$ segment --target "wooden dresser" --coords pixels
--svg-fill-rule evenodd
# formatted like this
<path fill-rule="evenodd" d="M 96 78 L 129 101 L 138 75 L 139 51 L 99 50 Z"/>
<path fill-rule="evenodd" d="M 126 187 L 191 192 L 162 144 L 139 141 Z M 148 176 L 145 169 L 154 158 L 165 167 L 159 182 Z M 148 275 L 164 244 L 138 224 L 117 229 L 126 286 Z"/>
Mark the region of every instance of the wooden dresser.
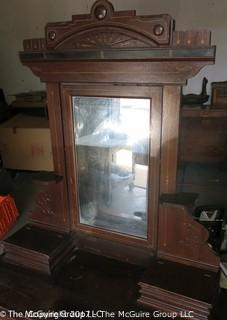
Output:
<path fill-rule="evenodd" d="M 21 62 L 26 66 L 47 85 L 48 106 L 53 152 L 55 174 L 61 178 L 48 187 L 48 198 L 54 209 L 42 210 L 43 201 L 39 201 L 40 214 L 36 211 L 32 221 L 42 228 L 73 233 L 79 250 L 89 251 L 121 260 L 136 263 L 144 260 L 150 266 L 158 257 L 178 263 L 177 267 L 173 268 L 176 278 L 181 266 L 187 265 L 191 268 L 209 269 L 216 274 L 220 260 L 208 246 L 208 231 L 192 218 L 193 204 L 160 202 L 160 196 L 174 194 L 177 188 L 177 174 L 181 93 L 184 84 L 204 67 L 215 63 L 215 48 L 210 45 L 210 31 L 175 31 L 173 18 L 169 15 L 138 16 L 135 11 L 115 11 L 112 4 L 105 0 L 98 0 L 93 5 L 89 14 L 74 15 L 70 22 L 50 23 L 46 26 L 44 38 L 38 39 L 28 39 L 24 41 L 24 49 L 20 54 Z M 198 123 L 209 126 L 216 121 L 216 112 L 211 118 L 203 117 L 203 111 L 199 111 Z M 159 297 L 155 300 L 149 300 L 148 307 L 154 308 Z M 193 121 L 185 125 L 189 131 L 194 126 Z M 170 299 L 168 307 L 172 310 L 175 308 Z M 153 284 L 160 287 L 163 283 L 159 282 Z M 152 268 L 147 271 L 152 278 Z M 138 179 L 134 179 L 134 172 L 134 167 Z M 162 304 L 163 310 L 167 310 L 166 305 Z M 207 316 L 210 310 L 201 314 Z M 139 186 L 135 180 L 142 181 Z M 174 293 L 174 289 L 171 285 L 170 290 Z M 191 119 L 185 116 L 184 120 Z"/>

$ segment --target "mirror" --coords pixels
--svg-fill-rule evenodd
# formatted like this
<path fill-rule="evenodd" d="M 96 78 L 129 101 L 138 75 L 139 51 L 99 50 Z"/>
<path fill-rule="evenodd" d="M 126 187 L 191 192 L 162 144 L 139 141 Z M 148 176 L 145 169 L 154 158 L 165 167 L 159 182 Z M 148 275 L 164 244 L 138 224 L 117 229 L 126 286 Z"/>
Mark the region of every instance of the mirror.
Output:
<path fill-rule="evenodd" d="M 77 155 L 77 172 L 79 187 L 79 199 L 80 223 L 91 226 L 142 238 L 147 238 L 148 184 L 150 120 L 150 99 L 128 98 L 90 97 L 74 96 L 73 101 L 74 128 L 76 155 Z"/>

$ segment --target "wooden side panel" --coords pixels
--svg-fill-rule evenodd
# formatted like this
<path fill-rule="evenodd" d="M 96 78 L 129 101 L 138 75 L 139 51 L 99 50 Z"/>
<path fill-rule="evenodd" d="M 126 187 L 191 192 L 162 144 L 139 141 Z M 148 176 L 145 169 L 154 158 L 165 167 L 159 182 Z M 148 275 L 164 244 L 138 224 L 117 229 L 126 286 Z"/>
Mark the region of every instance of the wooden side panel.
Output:
<path fill-rule="evenodd" d="M 208 245 L 207 241 L 209 234 L 205 227 L 196 222 L 184 206 L 173 205 L 161 205 L 159 213 L 159 250 L 158 254 L 160 257 L 164 257 L 170 260 L 176 261 L 190 265 L 193 265 L 207 269 L 216 270 L 218 269 L 220 260 Z"/>
<path fill-rule="evenodd" d="M 148 239 L 152 246 L 152 247 L 156 252 L 158 244 L 157 242 L 158 234 L 158 221 L 159 199 L 159 191 L 160 169 L 160 152 L 161 140 L 160 142 L 161 134 L 161 129 L 162 95 L 163 91 L 162 87 L 154 87 L 150 89 L 152 98 L 151 115 L 151 126 L 150 149 L 150 162 L 149 175 L 150 173 L 149 182 L 148 197 L 149 201 L 148 206 L 149 210 L 148 223 Z"/>
<path fill-rule="evenodd" d="M 227 114 L 226 110 L 221 110 L 221 112 L 215 110 L 205 110 L 195 109 L 191 108 L 192 110 L 187 109 L 183 109 L 181 121 L 180 151 L 179 154 L 180 157 L 179 161 L 195 162 L 206 163 L 220 163 L 224 162 L 226 154 L 227 146 L 227 128 L 226 126 Z"/>
<path fill-rule="evenodd" d="M 161 161 L 161 169 L 160 190 L 160 194 L 165 193 L 172 193 L 176 192 L 176 179 L 177 171 L 178 149 L 179 121 L 180 100 L 181 94 L 181 86 L 165 86 L 163 93 L 163 113 L 162 120 L 163 118 L 162 127 L 162 138 Z"/>
<path fill-rule="evenodd" d="M 69 220 L 69 214 L 67 192 L 66 173 L 64 155 L 64 145 L 61 112 L 61 103 L 59 93 L 59 86 L 56 82 L 47 84 L 48 100 L 49 121 L 51 133 L 52 149 L 54 164 L 54 170 L 56 174 L 63 178 L 56 183 L 50 183 L 45 185 L 37 196 L 36 203 L 36 207 L 33 212 L 30 219 L 31 222 L 37 224 L 46 228 L 50 228 L 59 231 L 69 231 L 70 227 Z"/>

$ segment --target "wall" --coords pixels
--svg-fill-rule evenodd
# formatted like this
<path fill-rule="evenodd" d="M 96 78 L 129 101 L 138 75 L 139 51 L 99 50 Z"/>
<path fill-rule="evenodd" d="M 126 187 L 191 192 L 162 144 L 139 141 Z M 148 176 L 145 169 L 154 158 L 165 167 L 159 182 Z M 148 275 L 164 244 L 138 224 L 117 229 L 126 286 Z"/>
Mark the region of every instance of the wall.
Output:
<path fill-rule="evenodd" d="M 48 22 L 71 20 L 71 14 L 88 13 L 94 0 L 5 0 L 1 1 L 0 20 L 0 84 L 7 96 L 8 102 L 12 99 L 9 95 L 17 92 L 44 88 L 43 84 L 25 67 L 21 65 L 18 56 L 18 51 L 22 50 L 22 43 L 25 38 L 43 37 L 45 24 Z M 189 80 L 188 85 L 184 90 L 186 92 L 200 92 L 202 79 L 205 75 L 210 82 L 215 81 L 227 80 L 227 43 L 226 39 L 227 21 L 227 0 L 221 0 L 145 0 L 111 0 L 116 10 L 121 10 L 136 9 L 138 14 L 151 14 L 168 13 L 172 15 L 176 21 L 176 30 L 199 29 L 208 29 L 212 30 L 212 43 L 217 45 L 217 56 L 215 66 L 209 66 L 203 69 L 193 80 Z"/>

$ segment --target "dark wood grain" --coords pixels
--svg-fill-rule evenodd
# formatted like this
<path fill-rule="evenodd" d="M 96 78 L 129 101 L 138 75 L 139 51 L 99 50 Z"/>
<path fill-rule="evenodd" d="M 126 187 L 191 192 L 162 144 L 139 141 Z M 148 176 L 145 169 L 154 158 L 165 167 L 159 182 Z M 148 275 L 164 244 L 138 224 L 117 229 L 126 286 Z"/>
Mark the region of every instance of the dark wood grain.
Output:
<path fill-rule="evenodd" d="M 51 193 L 50 197 L 52 198 L 52 205 L 49 211 L 54 211 L 55 215 L 43 215 L 41 210 L 36 207 L 31 219 L 34 223 L 56 230 L 63 231 L 70 231 L 70 218 L 68 206 L 67 189 L 67 183 L 65 177 L 65 166 L 64 143 L 63 131 L 62 127 L 61 108 L 60 91 L 59 84 L 55 83 L 47 83 L 48 106 L 49 122 L 51 131 L 52 151 L 54 164 L 54 168 L 55 172 L 58 176 L 62 177 L 61 181 L 48 183 L 45 187 L 45 193 Z M 41 186 L 44 182 L 40 181 Z"/>
<path fill-rule="evenodd" d="M 181 86 L 165 86 L 163 94 L 163 105 L 162 128 L 162 145 L 161 166 L 160 189 L 160 193 L 172 193 L 176 192 L 176 179 L 177 173 L 178 151 L 179 123 L 180 100 L 181 94 Z"/>
<path fill-rule="evenodd" d="M 207 65 L 213 64 L 213 59 L 202 61 L 190 61 L 190 59 L 183 61 L 175 59 L 172 61 L 157 61 L 157 59 L 149 61 L 144 61 L 140 59 L 133 59 L 133 61 L 50 61 L 30 61 L 22 60 L 22 63 L 28 66 L 33 72 L 37 76 L 43 81 L 48 82 L 60 82 L 103 83 L 141 84 L 185 84 L 187 79 L 196 75 L 201 69 Z"/>

